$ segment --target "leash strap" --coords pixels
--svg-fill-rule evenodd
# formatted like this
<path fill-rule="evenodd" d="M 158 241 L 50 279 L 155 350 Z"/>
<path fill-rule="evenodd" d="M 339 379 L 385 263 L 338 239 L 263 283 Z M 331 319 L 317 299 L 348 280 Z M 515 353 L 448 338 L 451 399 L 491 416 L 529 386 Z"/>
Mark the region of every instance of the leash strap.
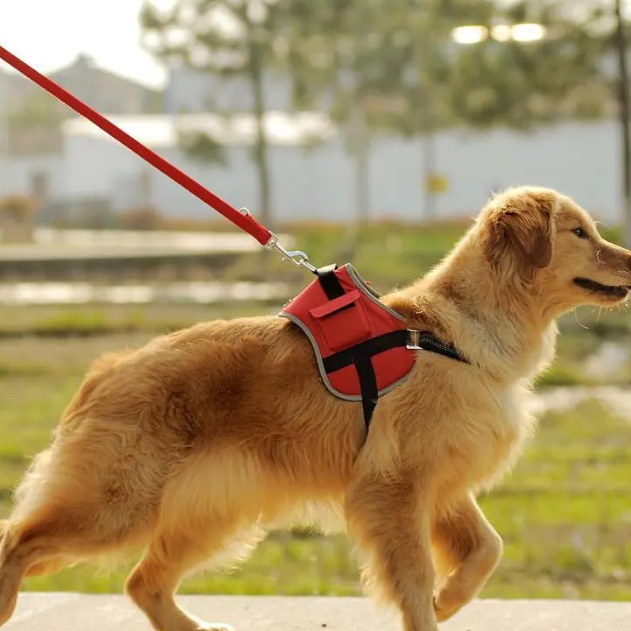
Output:
<path fill-rule="evenodd" d="M 150 164 L 253 237 L 262 245 L 272 248 L 277 247 L 277 238 L 272 232 L 255 220 L 247 210 L 238 210 L 227 202 L 207 189 L 175 166 L 141 143 L 56 83 L 27 64 L 0 45 L 0 58 L 21 73 L 69 107 L 88 120 Z M 308 260 L 305 255 L 302 260 Z M 295 254 L 284 251 L 290 255 Z"/>

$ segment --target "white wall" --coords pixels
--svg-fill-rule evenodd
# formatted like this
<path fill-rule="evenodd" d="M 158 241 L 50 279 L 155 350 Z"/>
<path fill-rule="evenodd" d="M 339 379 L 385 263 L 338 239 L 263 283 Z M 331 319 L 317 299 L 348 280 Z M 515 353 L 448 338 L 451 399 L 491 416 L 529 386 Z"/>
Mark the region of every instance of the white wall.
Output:
<path fill-rule="evenodd" d="M 622 203 L 617 128 L 614 121 L 586 125 L 570 124 L 526 135 L 500 130 L 482 134 L 454 131 L 442 134 L 436 140 L 437 169 L 449 179 L 449 189 L 436 199 L 438 215 L 473 214 L 484 203 L 491 191 L 513 185 L 532 184 L 554 187 L 571 196 L 606 221 L 617 221 L 621 216 Z M 303 217 L 333 219 L 351 219 L 355 212 L 353 167 L 340 140 L 334 139 L 308 153 L 293 148 L 273 147 L 272 152 L 273 205 L 278 218 Z M 371 185 L 371 211 L 374 217 L 390 216 L 411 219 L 423 217 L 422 179 L 423 175 L 421 141 L 410 142 L 393 138 L 381 138 L 373 144 L 370 163 Z M 246 205 L 256 214 L 258 196 L 255 171 L 244 148 L 230 150 L 228 169 L 215 166 L 201 167 L 179 157 L 176 163 L 235 206 Z M 207 212 L 204 206 L 156 172 L 154 176 L 156 199 L 165 212 L 202 215 Z"/>
<path fill-rule="evenodd" d="M 65 194 L 69 197 L 116 194 L 118 187 L 118 180 L 138 171 L 145 163 L 121 145 L 107 140 L 72 135 L 67 137 L 65 149 L 65 165 L 66 173 Z"/>
<path fill-rule="evenodd" d="M 2 173 L 0 179 L 0 197 L 10 194 L 25 195 L 30 194 L 31 179 L 34 174 L 39 172 L 47 174 L 50 194 L 55 197 L 63 195 L 66 189 L 65 172 L 65 161 L 63 155 L 52 155 L 50 156 L 39 156 L 11 158 L 10 162 L 0 156 L 0 166 Z"/>
<path fill-rule="evenodd" d="M 499 130 L 483 134 L 452 131 L 440 135 L 436 140 L 437 168 L 449 179 L 449 190 L 437 199 L 438 215 L 474 214 L 492 190 L 518 184 L 534 184 L 554 187 L 570 195 L 605 221 L 613 222 L 620 218 L 622 208 L 617 127 L 613 120 L 588 125 L 573 123 L 525 135 Z M 352 219 L 355 211 L 353 177 L 353 167 L 338 137 L 308 152 L 288 147 L 272 147 L 273 209 L 280 219 L 299 218 Z M 21 191 L 28 183 L 29 173 L 39 168 L 49 169 L 55 196 L 111 195 L 115 207 L 122 208 L 138 202 L 140 174 L 148 165 L 120 145 L 95 138 L 68 136 L 63 158 L 13 160 L 10 171 L 12 186 Z M 394 138 L 381 138 L 375 141 L 371 154 L 371 209 L 374 217 L 388 216 L 409 219 L 422 217 L 422 154 L 420 141 L 410 142 Z M 249 147 L 234 147 L 228 150 L 229 167 L 207 166 L 192 163 L 174 149 L 157 151 L 235 206 L 246 206 L 256 215 L 258 204 L 256 172 L 249 158 Z M 159 172 L 150 170 L 152 202 L 165 214 L 204 217 L 211 211 L 201 202 L 180 188 Z"/>

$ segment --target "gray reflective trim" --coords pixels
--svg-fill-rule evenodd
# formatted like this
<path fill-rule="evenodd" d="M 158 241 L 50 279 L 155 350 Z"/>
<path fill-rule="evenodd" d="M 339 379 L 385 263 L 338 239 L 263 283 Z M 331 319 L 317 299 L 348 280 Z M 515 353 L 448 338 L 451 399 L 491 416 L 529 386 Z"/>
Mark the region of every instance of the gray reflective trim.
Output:
<path fill-rule="evenodd" d="M 330 392 L 337 397 L 345 400 L 354 402 L 362 400 L 361 395 L 348 395 L 340 392 L 332 386 L 325 371 L 321 354 L 317 342 L 308 327 L 297 317 L 282 310 L 279 314 L 280 317 L 285 317 L 301 328 L 310 341 L 316 356 L 320 374 L 325 385 Z"/>
<path fill-rule="evenodd" d="M 349 275 L 359 290 L 371 300 L 396 318 L 405 323 L 406 321 L 404 317 L 387 306 L 380 299 L 380 295 L 363 281 L 353 266 L 350 263 L 346 265 Z"/>

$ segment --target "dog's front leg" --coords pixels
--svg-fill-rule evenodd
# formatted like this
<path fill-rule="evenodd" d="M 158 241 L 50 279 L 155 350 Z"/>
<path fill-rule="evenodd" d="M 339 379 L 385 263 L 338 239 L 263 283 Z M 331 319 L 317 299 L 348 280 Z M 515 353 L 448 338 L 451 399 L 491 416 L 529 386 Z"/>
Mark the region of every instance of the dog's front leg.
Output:
<path fill-rule="evenodd" d="M 387 479 L 376 474 L 361 476 L 352 483 L 347 494 L 346 511 L 350 533 L 357 541 L 364 556 L 362 576 L 367 589 L 376 589 L 380 595 L 398 607 L 402 615 L 406 631 L 438 631 L 433 606 L 434 573 L 430 551 L 430 524 L 429 513 L 422 501 L 422 490 L 414 481 L 412 474 L 394 479 Z"/>
<path fill-rule="evenodd" d="M 502 556 L 503 546 L 501 538 L 488 521 L 477 504 L 474 497 L 469 496 L 455 507 L 455 509 L 435 522 L 432 529 L 432 542 L 436 558 L 436 564 L 440 571 L 442 582 L 438 589 L 434 603 L 437 619 L 441 622 L 450 618 L 479 593 L 497 566 Z"/>

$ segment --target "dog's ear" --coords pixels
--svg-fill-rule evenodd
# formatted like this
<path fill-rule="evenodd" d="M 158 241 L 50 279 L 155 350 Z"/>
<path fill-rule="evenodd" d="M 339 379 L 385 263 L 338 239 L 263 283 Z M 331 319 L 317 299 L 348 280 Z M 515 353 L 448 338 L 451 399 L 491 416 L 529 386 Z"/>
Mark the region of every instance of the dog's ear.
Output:
<path fill-rule="evenodd" d="M 484 221 L 482 239 L 486 257 L 494 267 L 500 268 L 506 265 L 514 265 L 521 276 L 528 280 L 533 278 L 537 270 L 548 266 L 552 257 L 554 229 L 553 217 L 557 202 L 556 196 L 552 191 L 527 189 L 506 193 L 493 201 L 491 209 Z"/>

